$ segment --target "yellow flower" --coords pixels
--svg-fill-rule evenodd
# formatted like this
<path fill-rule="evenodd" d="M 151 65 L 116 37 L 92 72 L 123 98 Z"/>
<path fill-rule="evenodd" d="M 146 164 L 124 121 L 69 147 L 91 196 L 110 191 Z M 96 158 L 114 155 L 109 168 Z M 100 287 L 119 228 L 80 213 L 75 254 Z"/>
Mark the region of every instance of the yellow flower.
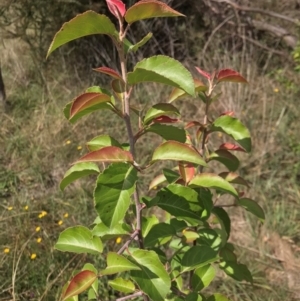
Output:
<path fill-rule="evenodd" d="M 116 239 L 116 243 L 119 244 L 121 243 L 122 239 L 123 238 L 119 237 Z"/>
<path fill-rule="evenodd" d="M 2 251 L 7 254 L 10 252 L 10 249 L 8 248 L 6 248 Z"/>
<path fill-rule="evenodd" d="M 42 241 L 42 238 L 40 237 L 36 239 L 36 242 L 39 243 Z"/>
<path fill-rule="evenodd" d="M 221 137 L 224 135 L 222 133 L 218 133 L 218 137 L 222 138 Z"/>
<path fill-rule="evenodd" d="M 24 210 L 28 210 L 29 206 L 27 204 L 25 207 L 24 205 Z"/>
<path fill-rule="evenodd" d="M 31 261 L 32 260 L 36 259 L 37 255 L 34 253 L 32 253 L 30 257 Z"/>
<path fill-rule="evenodd" d="M 71 143 L 71 140 L 67 140 L 65 143 L 66 145 L 67 143 L 67 145 Z"/>
<path fill-rule="evenodd" d="M 81 150 L 82 148 L 83 147 L 79 145 L 78 147 L 77 145 L 77 150 Z"/>
<path fill-rule="evenodd" d="M 7 208 L 10 212 L 13 208 L 13 206 L 10 206 Z"/>
<path fill-rule="evenodd" d="M 273 91 L 276 93 L 280 92 L 279 91 L 278 87 L 277 89 L 276 87 Z"/>
<path fill-rule="evenodd" d="M 65 213 L 64 216 L 64 218 L 68 218 L 69 214 L 67 213 Z"/>
<path fill-rule="evenodd" d="M 41 228 L 39 225 L 38 227 L 36 227 L 35 231 L 38 232 L 42 229 Z"/>
<path fill-rule="evenodd" d="M 59 220 L 57 224 L 59 225 L 62 225 L 63 223 L 63 221 L 61 220 L 60 221 Z"/>
<path fill-rule="evenodd" d="M 47 212 L 46 211 L 42 211 L 38 216 L 40 218 L 42 218 L 47 215 Z"/>

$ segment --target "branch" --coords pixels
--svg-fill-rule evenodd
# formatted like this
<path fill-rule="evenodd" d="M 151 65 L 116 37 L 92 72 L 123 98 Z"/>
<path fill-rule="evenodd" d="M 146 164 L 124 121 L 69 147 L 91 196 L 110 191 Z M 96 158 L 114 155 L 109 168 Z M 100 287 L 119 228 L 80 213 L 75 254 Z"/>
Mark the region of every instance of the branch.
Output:
<path fill-rule="evenodd" d="M 137 293 L 123 297 L 116 299 L 116 301 L 123 301 L 128 300 L 133 298 L 138 297 L 143 295 L 143 292 L 137 292 Z"/>

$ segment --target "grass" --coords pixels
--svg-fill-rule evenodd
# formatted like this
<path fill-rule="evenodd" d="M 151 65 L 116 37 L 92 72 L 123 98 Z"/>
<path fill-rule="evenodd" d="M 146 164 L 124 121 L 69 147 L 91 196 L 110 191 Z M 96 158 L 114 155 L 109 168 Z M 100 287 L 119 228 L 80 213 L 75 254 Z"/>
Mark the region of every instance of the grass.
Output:
<path fill-rule="evenodd" d="M 118 119 L 107 118 L 106 113 L 96 113 L 89 120 L 85 119 L 72 126 L 65 121 L 62 111 L 65 104 L 90 85 L 61 67 L 46 70 L 44 75 L 47 80 L 47 93 L 37 82 L 38 76 L 23 45 L 7 40 L 8 46 L 0 51 L 4 55 L 3 74 L 6 83 L 9 105 L 1 107 L 0 148 L 0 252 L 0 301 L 17 300 L 58 300 L 63 285 L 74 270 L 82 267 L 85 262 L 95 263 L 99 269 L 103 264 L 103 259 L 57 252 L 53 248 L 60 231 L 69 226 L 79 224 L 90 226 L 96 216 L 93 209 L 91 179 L 79 180 L 63 193 L 59 191 L 58 185 L 69 165 L 85 152 L 84 143 L 96 135 L 107 132 L 122 140 L 124 133 Z M 277 71 L 261 74 L 255 64 L 241 64 L 241 59 L 247 62 L 250 58 L 229 55 L 225 53 L 212 59 L 232 68 L 237 67 L 250 83 L 249 87 L 235 86 L 219 87 L 222 94 L 219 105 L 215 107 L 216 115 L 225 110 L 232 110 L 247 123 L 253 136 L 254 148 L 252 155 L 241 167 L 241 173 L 253 184 L 250 194 L 266 209 L 266 221 L 263 226 L 253 217 L 238 209 L 231 210 L 232 222 L 232 240 L 237 246 L 240 262 L 248 264 L 255 280 L 254 286 L 236 282 L 220 274 L 214 285 L 218 290 L 227 294 L 233 301 L 242 300 L 266 301 L 297 300 L 297 275 L 300 265 L 299 254 L 300 246 L 299 225 L 300 213 L 299 160 L 300 148 L 297 125 L 300 115 L 297 103 L 300 91 L 296 84 L 300 79 L 299 75 L 290 69 L 278 67 Z M 185 117 L 202 118 L 201 106 L 193 101 L 179 101 L 182 113 Z M 144 158 L 150 153 L 149 145 L 160 141 L 149 135 L 142 140 L 138 152 Z M 149 87 L 145 89 L 152 96 L 147 100 L 142 96 L 140 106 L 158 97 Z M 111 293 L 103 280 L 103 300 L 110 300 Z M 150 179 L 146 177 L 142 184 L 142 190 L 146 189 Z M 139 90 L 135 98 L 145 95 L 145 90 Z M 213 61 L 206 61 L 207 70 L 211 69 Z M 162 87 L 154 87 L 158 94 L 164 91 Z"/>

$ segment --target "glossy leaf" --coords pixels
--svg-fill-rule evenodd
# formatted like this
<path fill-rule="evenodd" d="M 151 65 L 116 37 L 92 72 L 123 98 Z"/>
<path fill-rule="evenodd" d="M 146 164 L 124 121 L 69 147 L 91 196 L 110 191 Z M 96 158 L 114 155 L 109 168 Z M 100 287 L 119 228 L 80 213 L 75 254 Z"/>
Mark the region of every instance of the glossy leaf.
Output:
<path fill-rule="evenodd" d="M 222 261 L 219 265 L 222 270 L 224 270 L 227 275 L 238 281 L 243 281 L 243 280 L 247 281 L 251 283 L 253 282 L 252 276 L 246 265 L 231 261 Z"/>
<path fill-rule="evenodd" d="M 120 163 L 118 164 L 111 164 L 103 173 L 98 176 L 96 187 L 94 192 L 95 206 L 102 222 L 108 227 L 114 227 L 123 219 L 130 205 L 130 198 L 135 188 L 135 184 L 137 180 L 137 171 L 131 165 L 124 163 Z"/>
<path fill-rule="evenodd" d="M 198 231 L 198 233 L 200 237 L 199 241 L 201 245 L 206 245 L 218 252 L 222 244 L 222 240 L 218 233 L 214 230 L 209 228 L 203 228 Z"/>
<path fill-rule="evenodd" d="M 101 237 L 102 241 L 104 242 L 109 239 L 115 238 L 126 235 L 130 236 L 130 231 L 132 230 L 128 225 L 124 223 L 120 223 L 113 227 L 107 227 L 104 223 L 100 222 L 94 227 L 92 231 L 93 235 Z"/>
<path fill-rule="evenodd" d="M 87 270 L 91 271 L 95 273 L 97 276 L 98 272 L 97 269 L 90 263 L 86 263 L 83 268 L 82 271 Z M 98 294 L 98 286 L 99 282 L 98 279 L 96 279 L 91 286 L 91 290 L 95 293 L 93 295 L 97 296 Z M 91 294 L 90 291 L 89 293 Z"/>
<path fill-rule="evenodd" d="M 181 63 L 174 59 L 167 56 L 157 55 L 143 60 L 137 63 L 133 71 L 128 73 L 128 84 L 133 85 L 143 82 L 155 82 L 164 84 L 179 88 L 183 90 L 188 94 L 193 96 L 195 93 L 195 91 L 193 79 L 190 73 Z"/>
<path fill-rule="evenodd" d="M 215 293 L 215 294 L 209 297 L 209 299 L 208 297 L 206 301 L 231 301 L 223 295 L 218 293 Z"/>
<path fill-rule="evenodd" d="M 181 185 L 175 184 L 171 184 L 166 187 L 160 190 L 157 194 L 158 199 L 157 206 L 158 206 L 172 215 L 178 218 L 180 218 L 192 223 L 196 222 L 197 224 L 201 220 L 201 216 L 203 209 L 200 204 L 198 199 L 198 195 L 196 191 L 188 187 L 185 187 Z"/>
<path fill-rule="evenodd" d="M 205 301 L 205 299 L 200 295 L 194 292 L 191 293 L 190 293 L 185 297 L 185 301 Z"/>
<path fill-rule="evenodd" d="M 216 261 L 218 259 L 217 252 L 207 246 L 194 246 L 189 249 L 189 250 L 185 252 L 182 258 L 181 263 L 184 267 L 188 267 L 189 269 L 184 268 L 185 271 L 197 267 L 205 266 L 209 263 Z"/>
<path fill-rule="evenodd" d="M 209 161 L 217 161 L 221 163 L 227 167 L 229 171 L 236 171 L 238 168 L 240 163 L 237 157 L 232 154 L 228 151 L 223 149 L 220 149 L 214 152 L 209 155 Z"/>
<path fill-rule="evenodd" d="M 115 146 L 106 146 L 108 147 L 104 147 L 99 150 L 93 151 L 85 155 L 79 159 L 76 163 L 87 162 L 124 162 L 133 163 L 133 158 L 131 153 L 120 148 Z"/>
<path fill-rule="evenodd" d="M 194 187 L 198 187 L 213 188 L 230 194 L 234 196 L 234 197 L 238 197 L 238 194 L 234 187 L 228 182 L 221 177 L 215 174 L 211 173 L 204 173 L 196 175 L 191 181 L 190 180 L 189 186 Z"/>
<path fill-rule="evenodd" d="M 108 135 L 101 135 L 96 137 L 91 140 L 86 144 L 89 150 L 92 151 L 100 150 L 101 149 L 108 146 L 115 146 L 120 148 L 122 147 L 120 143 L 115 139 L 112 137 Z"/>
<path fill-rule="evenodd" d="M 159 185 L 165 182 L 166 180 L 165 176 L 163 174 L 159 174 L 161 175 L 156 176 L 151 182 L 149 185 L 149 190 L 154 189 L 156 189 L 158 185 Z"/>
<path fill-rule="evenodd" d="M 106 74 L 110 76 L 115 79 L 121 80 L 121 81 L 123 80 L 121 75 L 116 71 L 108 67 L 101 67 L 93 69 L 95 71 Z"/>
<path fill-rule="evenodd" d="M 233 184 L 238 184 L 243 185 L 247 187 L 249 187 L 249 185 L 248 181 L 247 181 L 238 175 L 238 174 L 230 172 L 223 172 L 218 175 L 227 181 Z"/>
<path fill-rule="evenodd" d="M 206 166 L 205 162 L 197 150 L 190 146 L 191 145 L 181 143 L 176 141 L 167 141 L 156 148 L 154 152 L 152 157 L 152 161 L 153 163 L 157 161 L 167 160 L 180 161 L 192 163 L 199 165 Z"/>
<path fill-rule="evenodd" d="M 256 216 L 263 222 L 265 219 L 265 215 L 263 210 L 258 203 L 257 204 L 254 200 L 247 198 L 242 198 L 238 200 L 237 204 L 244 208 L 251 213 Z"/>
<path fill-rule="evenodd" d="M 120 0 L 106 0 L 107 5 L 110 11 L 116 18 L 123 17 L 125 17 L 124 16 L 126 12 L 125 4 Z"/>
<path fill-rule="evenodd" d="M 180 116 L 180 113 L 176 107 L 171 104 L 165 103 L 158 103 L 150 108 L 146 113 L 143 122 L 145 123 L 143 124 L 148 124 L 154 119 L 161 116 L 168 115 L 175 115 Z"/>
<path fill-rule="evenodd" d="M 217 218 L 220 224 L 222 229 L 224 230 L 227 235 L 227 238 L 229 238 L 231 229 L 231 221 L 226 211 L 222 208 L 218 207 L 214 207 L 212 211 L 212 212 Z"/>
<path fill-rule="evenodd" d="M 140 267 L 142 271 L 130 271 L 131 277 L 137 284 L 144 293 L 150 297 L 150 299 L 157 301 L 164 301 L 164 299 L 169 292 L 171 286 L 171 282 L 170 278 L 163 265 L 160 261 L 158 255 L 153 251 L 141 250 L 137 250 L 132 253 L 132 257 L 137 263 Z"/>
<path fill-rule="evenodd" d="M 152 38 L 153 34 L 151 32 L 149 33 L 141 40 L 137 43 L 133 45 L 129 46 L 128 52 L 135 52 L 141 47 L 144 45 Z"/>
<path fill-rule="evenodd" d="M 156 134 L 160 136 L 164 139 L 166 140 L 170 140 L 177 141 L 183 143 L 186 141 L 186 133 L 184 129 L 178 127 L 167 125 L 156 123 L 148 127 L 147 126 L 146 132 L 151 132 Z"/>
<path fill-rule="evenodd" d="M 172 170 L 170 169 L 164 168 L 163 171 L 163 173 L 166 179 L 169 184 L 174 183 L 180 178 L 180 176 L 177 171 Z"/>
<path fill-rule="evenodd" d="M 192 286 L 195 291 L 200 291 L 206 287 L 208 287 L 216 275 L 216 271 L 213 266 L 209 264 L 196 269 L 193 274 L 191 284 L 192 282 Z"/>
<path fill-rule="evenodd" d="M 107 16 L 98 14 L 93 11 L 88 11 L 78 15 L 74 18 L 68 22 L 63 25 L 61 29 L 57 32 L 48 50 L 47 57 L 56 49 L 61 46 L 73 40 L 86 36 L 96 34 L 104 34 L 112 36 L 118 37 L 118 33 L 115 27 L 111 21 Z"/>
<path fill-rule="evenodd" d="M 82 177 L 92 174 L 97 174 L 100 172 L 98 167 L 97 165 L 93 163 L 88 162 L 86 163 L 79 163 L 72 166 L 65 174 L 63 179 L 60 184 L 60 189 L 64 191 L 65 187 L 74 181 Z"/>
<path fill-rule="evenodd" d="M 137 21 L 146 19 L 150 18 L 165 17 L 173 17 L 184 16 L 184 15 L 174 10 L 166 4 L 160 1 L 152 0 L 143 0 L 136 3 L 128 9 L 125 15 L 125 20 L 130 24 Z"/>
<path fill-rule="evenodd" d="M 140 270 L 140 267 L 139 267 L 131 261 L 130 261 L 125 257 L 116 253 L 112 252 L 108 252 L 107 257 L 107 267 L 106 269 L 101 271 L 100 274 L 103 275 L 110 275 L 133 270 Z"/>
<path fill-rule="evenodd" d="M 210 130 L 211 132 L 215 132 L 217 131 L 225 133 L 231 137 L 243 147 L 247 152 L 251 152 L 251 141 L 250 134 L 247 128 L 237 119 L 227 115 L 218 118 L 213 122 L 212 127 Z"/>
<path fill-rule="evenodd" d="M 184 91 L 178 88 L 173 89 L 173 90 L 168 98 L 168 102 L 170 103 L 176 100 L 187 96 L 187 93 Z M 207 86 L 204 85 L 201 81 L 197 79 L 192 79 L 194 80 L 195 90 L 197 92 L 205 91 L 207 90 Z"/>
<path fill-rule="evenodd" d="M 64 301 L 68 299 L 81 293 L 91 286 L 93 283 L 97 278 L 97 274 L 91 271 L 86 270 L 80 272 L 73 277 L 68 286 L 63 296 L 62 300 Z"/>
<path fill-rule="evenodd" d="M 60 233 L 58 241 L 55 245 L 55 249 L 65 252 L 83 253 L 87 253 L 97 255 L 101 254 L 103 250 L 103 246 L 99 237 L 93 236 L 92 232 L 88 228 L 81 226 L 76 226 L 69 228 L 65 229 L 64 231 Z"/>
<path fill-rule="evenodd" d="M 219 148 L 220 149 L 222 149 L 230 151 L 238 151 L 245 152 L 245 150 L 239 146 L 231 143 L 226 143 L 222 144 Z"/>
<path fill-rule="evenodd" d="M 228 82 L 247 83 L 248 83 L 246 79 L 241 75 L 237 72 L 233 70 L 229 69 L 223 69 L 219 71 L 216 77 L 218 83 L 221 82 L 225 81 Z"/>
<path fill-rule="evenodd" d="M 142 227 L 142 233 L 143 237 L 146 237 L 154 225 L 158 224 L 159 222 L 158 218 L 154 215 L 151 216 L 146 218 L 144 217 L 143 216 Z"/>
<path fill-rule="evenodd" d="M 171 237 L 174 235 L 176 235 L 176 231 L 174 227 L 172 225 L 164 223 L 160 223 L 153 226 L 144 240 L 145 247 L 153 247 L 157 245 L 157 244 L 160 245 L 161 239 L 162 238 Z"/>
<path fill-rule="evenodd" d="M 133 282 L 129 280 L 126 280 L 122 278 L 117 278 L 113 280 L 109 280 L 108 283 L 113 289 L 124 293 L 131 293 L 135 291 L 135 286 Z"/>

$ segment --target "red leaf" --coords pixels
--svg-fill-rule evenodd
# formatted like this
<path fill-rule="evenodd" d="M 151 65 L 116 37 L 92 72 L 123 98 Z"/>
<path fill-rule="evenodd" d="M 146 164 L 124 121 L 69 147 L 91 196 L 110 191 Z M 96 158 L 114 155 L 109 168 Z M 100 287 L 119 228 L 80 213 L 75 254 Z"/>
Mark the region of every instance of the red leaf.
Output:
<path fill-rule="evenodd" d="M 70 119 L 79 112 L 100 103 L 109 102 L 111 97 L 107 95 L 102 93 L 96 92 L 87 92 L 77 97 L 73 102 L 70 110 L 70 114 L 69 119 Z"/>
<path fill-rule="evenodd" d="M 72 278 L 72 279 L 63 295 L 63 300 L 66 300 L 81 293 L 91 286 L 96 279 L 97 279 L 97 275 L 93 272 L 88 270 L 85 270 L 80 272 Z"/>
<path fill-rule="evenodd" d="M 219 71 L 217 75 L 217 82 L 227 81 L 228 82 L 248 83 L 246 79 L 241 75 L 237 72 L 231 69 L 223 69 Z"/>
<path fill-rule="evenodd" d="M 87 162 L 124 162 L 133 163 L 134 161 L 131 153 L 120 148 L 113 146 L 108 146 L 99 150 L 91 152 L 87 154 L 82 157 L 76 162 L 74 163 Z"/>
<path fill-rule="evenodd" d="M 202 124 L 200 122 L 196 121 L 192 121 L 188 123 L 185 127 L 185 129 L 186 129 L 197 126 L 202 127 Z"/>
<path fill-rule="evenodd" d="M 96 68 L 92 70 L 103 73 L 109 75 L 114 78 L 117 79 L 122 80 L 122 78 L 120 74 L 116 71 L 110 68 L 106 67 L 98 67 L 100 68 Z"/>
<path fill-rule="evenodd" d="M 164 115 L 160 116 L 152 120 L 152 122 L 157 123 L 175 123 L 179 122 L 179 119 L 174 119 Z"/>
<path fill-rule="evenodd" d="M 229 152 L 229 150 L 233 151 L 237 151 L 246 152 L 243 148 L 239 146 L 232 143 L 226 143 L 222 144 L 219 148 L 220 149 L 228 150 Z"/>
<path fill-rule="evenodd" d="M 204 71 L 198 67 L 195 67 L 198 72 L 203 76 L 207 78 L 209 81 L 211 79 L 211 75 L 205 71 Z"/>
<path fill-rule="evenodd" d="M 119 18 L 119 16 L 124 17 L 124 16 L 126 12 L 125 4 L 120 0 L 106 0 L 107 4 L 108 7 L 110 11 L 115 17 Z"/>
<path fill-rule="evenodd" d="M 227 112 L 223 112 L 223 113 L 219 115 L 222 116 L 226 116 L 224 115 L 231 116 L 233 117 L 234 116 L 234 112 L 232 111 L 225 111 Z"/>
<path fill-rule="evenodd" d="M 185 184 L 189 183 L 194 176 L 195 174 L 195 166 L 194 168 L 193 164 L 187 163 L 179 162 L 179 171 L 182 178 L 185 183 Z"/>

